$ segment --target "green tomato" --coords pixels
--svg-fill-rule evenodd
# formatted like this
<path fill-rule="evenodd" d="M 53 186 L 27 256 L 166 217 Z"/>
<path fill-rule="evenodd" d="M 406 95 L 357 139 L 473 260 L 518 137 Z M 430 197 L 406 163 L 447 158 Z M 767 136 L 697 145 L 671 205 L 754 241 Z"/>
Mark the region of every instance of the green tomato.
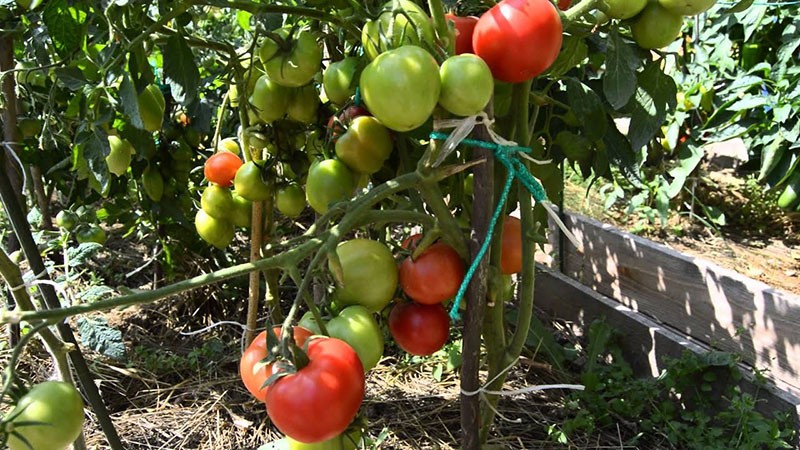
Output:
<path fill-rule="evenodd" d="M 197 213 L 195 219 L 195 226 L 198 233 L 203 240 L 219 249 L 223 249 L 228 246 L 233 239 L 235 234 L 234 224 L 230 221 L 217 219 L 207 214 L 204 210 L 200 209 Z"/>
<path fill-rule="evenodd" d="M 664 47 L 670 44 L 680 35 L 683 22 L 683 17 L 672 13 L 664 8 L 658 3 L 649 3 L 641 13 L 636 18 L 631 27 L 633 37 L 635 42 L 641 47 L 647 49 L 655 49 Z"/>
<path fill-rule="evenodd" d="M 236 155 L 240 155 L 240 147 L 236 140 L 231 137 L 220 140 L 217 146 L 218 150 L 228 151 Z"/>
<path fill-rule="evenodd" d="M 291 218 L 298 218 L 305 208 L 306 204 L 305 194 L 302 188 L 296 183 L 292 183 L 279 189 L 276 194 L 276 208 L 285 216 Z"/>
<path fill-rule="evenodd" d="M 204 189 L 201 198 L 201 208 L 209 215 L 215 218 L 226 220 L 232 217 L 233 211 L 235 207 L 233 197 L 229 188 L 220 186 L 212 183 Z"/>
<path fill-rule="evenodd" d="M 241 166 L 237 171 L 234 180 L 234 188 L 239 195 L 244 198 L 251 201 L 263 201 L 270 197 L 270 191 L 269 187 L 264 181 L 262 177 L 262 171 L 255 161 L 249 161 Z M 258 162 L 259 165 L 263 162 Z"/>
<path fill-rule="evenodd" d="M 422 46 L 426 45 L 432 47 L 434 40 L 434 32 L 430 17 L 425 12 L 422 8 L 412 1 L 408 0 L 400 0 L 398 4 L 399 10 L 393 12 L 394 2 L 390 1 L 385 4 L 380 15 L 377 20 L 367 21 L 362 30 L 362 45 L 366 54 L 370 60 L 373 60 L 381 53 L 408 45 Z M 392 30 L 391 37 L 385 34 Z"/>
<path fill-rule="evenodd" d="M 108 140 L 110 148 L 110 151 L 106 158 L 106 161 L 110 172 L 117 176 L 121 176 L 125 174 L 130 166 L 133 154 L 135 154 L 135 150 L 130 142 L 115 135 L 108 135 Z"/>
<path fill-rule="evenodd" d="M 164 192 L 164 180 L 158 169 L 153 166 L 149 165 L 148 166 L 143 173 L 142 180 L 143 187 L 148 197 L 155 202 L 159 202 L 163 196 Z"/>
<path fill-rule="evenodd" d="M 165 99 L 161 91 L 158 86 L 154 84 L 150 84 L 139 94 L 137 99 L 139 114 L 145 130 L 151 132 L 161 131 L 165 109 Z"/>
<path fill-rule="evenodd" d="M 46 381 L 35 386 L 26 394 L 22 396 L 12 411 L 6 415 L 5 420 L 9 421 L 6 425 L 6 430 L 10 433 L 6 443 L 10 450 L 63 450 L 76 440 L 81 433 L 84 421 L 83 401 L 78 391 L 71 384 L 60 381 Z"/>
<path fill-rule="evenodd" d="M 448 58 L 440 67 L 441 91 L 438 103 L 446 110 L 453 114 L 460 116 L 471 116 L 477 114 L 483 110 L 491 99 L 494 91 L 494 83 L 491 71 L 486 63 L 479 57 L 473 54 L 463 54 Z"/>
<path fill-rule="evenodd" d="M 84 243 L 92 242 L 104 245 L 107 239 L 106 232 L 99 226 L 95 224 L 90 224 L 79 227 L 75 234 L 76 239 L 79 244 Z"/>
<path fill-rule="evenodd" d="M 658 0 L 658 3 L 670 12 L 677 15 L 690 16 L 696 15 L 706 11 L 716 4 L 718 0 Z"/>
<path fill-rule="evenodd" d="M 354 429 L 328 440 L 316 443 L 303 443 L 295 440 L 287 436 L 285 439 L 288 445 L 288 450 L 355 450 L 357 447 L 361 438 L 361 431 Z"/>
<path fill-rule="evenodd" d="M 299 88 L 293 90 L 291 94 L 289 104 L 287 110 L 287 117 L 300 123 L 309 124 L 315 121 L 317 116 L 317 112 L 320 102 L 318 93 L 313 83 L 309 85 Z"/>
<path fill-rule="evenodd" d="M 235 192 L 232 192 L 233 207 L 232 214 L 232 221 L 236 227 L 245 228 L 249 228 L 251 224 L 252 208 L 252 202 L 242 197 Z"/>
<path fill-rule="evenodd" d="M 397 289 L 398 279 L 397 265 L 389 249 L 383 243 L 366 239 L 353 239 L 340 244 L 336 250 L 341 266 L 343 278 L 343 285 L 337 291 L 337 299 L 340 305 L 361 305 L 373 312 L 377 312 L 383 309 L 392 299 Z M 333 267 L 329 260 L 329 268 L 333 271 Z"/>
<path fill-rule="evenodd" d="M 78 215 L 71 211 L 67 210 L 62 210 L 55 216 L 55 221 L 56 225 L 63 229 L 67 231 L 72 231 L 78 223 L 79 219 Z"/>
<path fill-rule="evenodd" d="M 270 123 L 281 118 L 285 115 L 288 108 L 291 94 L 291 90 L 274 82 L 265 75 L 258 78 L 252 94 L 250 97 L 250 102 L 254 108 L 258 119 L 264 123 Z"/>
<path fill-rule="evenodd" d="M 648 2 L 648 0 L 602 0 L 601 7 L 603 8 L 603 12 L 609 17 L 622 20 L 631 18 L 637 15 L 644 9 Z"/>
<path fill-rule="evenodd" d="M 353 171 L 359 174 L 372 174 L 380 170 L 386 159 L 390 156 L 393 146 L 389 131 L 376 118 L 369 116 L 359 116 L 352 121 L 346 133 L 337 140 L 335 146 L 336 156 Z"/>
<path fill-rule="evenodd" d="M 372 314 L 366 307 L 359 305 L 353 305 L 343 309 L 338 316 L 330 320 L 326 325 L 327 330 L 330 336 L 340 339 L 351 345 L 358 355 L 366 372 L 375 367 L 382 357 L 384 349 L 384 339 L 380 328 Z"/>
<path fill-rule="evenodd" d="M 312 164 L 307 177 L 306 192 L 306 198 L 309 205 L 317 212 L 321 214 L 325 213 L 328 209 L 330 204 L 349 199 L 352 195 L 355 188 L 353 176 L 347 166 L 339 160 L 333 159 L 329 159 Z"/>
<path fill-rule="evenodd" d="M 311 331 L 313 335 L 322 335 L 321 330 L 318 323 L 315 319 L 311 311 L 307 311 L 301 318 L 298 322 L 298 326 L 305 328 Z"/>
<path fill-rule="evenodd" d="M 441 87 L 438 64 L 430 54 L 421 48 L 409 45 L 381 54 L 363 70 L 360 81 L 361 94 L 369 111 L 387 127 L 393 130 L 402 132 L 413 130 L 426 122 L 437 105 Z"/>
<path fill-rule="evenodd" d="M 347 57 L 340 61 L 331 63 L 323 73 L 323 88 L 328 99 L 335 105 L 343 105 L 353 96 L 358 85 L 358 78 L 361 66 L 361 59 L 354 57 Z"/>
<path fill-rule="evenodd" d="M 288 46 L 288 50 L 283 51 L 274 40 L 267 36 L 259 50 L 259 56 L 269 78 L 279 85 L 290 87 L 299 87 L 308 84 L 321 69 L 322 51 L 313 33 L 307 30 L 300 30 L 295 36 L 290 36 L 290 30 L 285 28 L 276 32 Z"/>
<path fill-rule="evenodd" d="M 42 120 L 29 118 L 23 118 L 18 121 L 18 127 L 24 139 L 37 138 L 42 132 L 44 123 Z"/>

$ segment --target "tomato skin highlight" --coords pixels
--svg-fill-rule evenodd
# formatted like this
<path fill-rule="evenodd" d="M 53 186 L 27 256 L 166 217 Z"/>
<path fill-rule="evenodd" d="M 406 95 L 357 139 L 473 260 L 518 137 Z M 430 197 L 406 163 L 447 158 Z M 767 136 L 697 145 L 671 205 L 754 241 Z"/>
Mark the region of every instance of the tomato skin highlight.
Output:
<path fill-rule="evenodd" d="M 454 22 L 455 32 L 455 54 L 458 55 L 468 53 L 474 53 L 472 40 L 475 27 L 478 21 L 478 17 L 470 16 L 457 16 L 453 14 L 446 14 L 446 20 Z"/>
<path fill-rule="evenodd" d="M 274 425 L 283 433 L 295 440 L 304 443 L 317 443 L 333 438 L 344 432 L 355 417 L 363 400 L 365 389 L 365 378 L 362 364 L 355 350 L 345 342 L 335 338 L 312 339 L 308 344 L 307 354 L 309 363 L 295 373 L 284 376 L 271 385 L 266 396 L 267 412 Z"/>
<path fill-rule="evenodd" d="M 261 402 L 265 402 L 267 393 L 269 386 L 262 387 L 272 373 L 272 364 L 259 364 L 267 355 L 267 332 L 263 331 L 257 335 L 243 353 L 240 360 L 240 375 L 243 383 L 252 396 Z M 312 335 L 312 331 L 300 326 L 293 327 L 293 334 L 294 340 L 297 346 L 302 348 L 305 344 L 308 338 Z M 281 331 L 281 327 L 277 326 L 273 328 L 273 332 L 280 338 Z"/>
<path fill-rule="evenodd" d="M 521 223 L 518 218 L 511 216 L 507 216 L 504 221 L 501 236 L 501 258 L 500 265 L 501 273 L 506 274 L 510 274 L 519 273 L 522 269 L 522 238 Z"/>
<path fill-rule="evenodd" d="M 390 313 L 388 321 L 390 331 L 396 343 L 405 351 L 410 354 L 420 356 L 428 356 L 441 349 L 447 341 L 449 334 L 450 319 L 443 306 L 439 304 L 433 305 L 425 305 L 413 302 L 396 304 Z"/>
<path fill-rule="evenodd" d="M 230 187 L 238 169 L 243 163 L 239 156 L 229 151 L 222 151 L 214 154 L 204 163 L 204 174 L 207 180 L 223 187 Z"/>
<path fill-rule="evenodd" d="M 494 78 L 511 83 L 517 83 L 531 79 L 545 71 L 556 59 L 561 49 L 563 29 L 559 13 L 555 6 L 548 0 L 502 0 L 481 16 L 475 28 L 473 36 L 473 46 L 476 55 L 480 56 L 490 67 Z"/>
<path fill-rule="evenodd" d="M 431 245 L 414 260 L 409 256 L 401 264 L 399 274 L 400 285 L 405 294 L 418 303 L 430 305 L 441 303 L 455 296 L 465 275 L 465 266 L 457 252 L 451 247 L 443 243 L 438 242 Z"/>

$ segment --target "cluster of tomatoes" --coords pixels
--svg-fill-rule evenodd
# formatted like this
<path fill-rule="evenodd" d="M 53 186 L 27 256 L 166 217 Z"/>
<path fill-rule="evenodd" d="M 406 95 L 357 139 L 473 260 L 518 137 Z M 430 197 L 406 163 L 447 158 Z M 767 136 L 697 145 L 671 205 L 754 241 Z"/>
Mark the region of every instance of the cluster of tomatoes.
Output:
<path fill-rule="evenodd" d="M 683 23 L 684 16 L 694 16 L 707 10 L 715 4 L 717 0 L 661 0 L 649 2 L 645 0 L 604 0 L 606 7 L 604 11 L 610 18 L 622 20 L 629 20 L 633 38 L 640 47 L 648 49 L 654 49 L 664 47 L 670 44 L 680 35 Z"/>

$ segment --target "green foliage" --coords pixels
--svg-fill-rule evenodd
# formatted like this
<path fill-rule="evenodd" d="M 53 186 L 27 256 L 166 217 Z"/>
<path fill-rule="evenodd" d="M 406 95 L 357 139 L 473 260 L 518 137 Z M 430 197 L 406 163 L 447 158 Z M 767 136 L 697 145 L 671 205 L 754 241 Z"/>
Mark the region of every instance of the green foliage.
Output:
<path fill-rule="evenodd" d="M 737 357 L 729 353 L 713 351 L 705 354 L 697 354 L 688 350 L 678 359 L 669 360 L 658 378 L 636 378 L 631 367 L 623 358 L 616 339 L 622 339 L 605 322 L 594 322 L 589 329 L 586 354 L 587 362 L 580 380 L 586 387 L 585 391 L 570 395 L 566 405 L 573 415 L 560 426 L 550 426 L 549 433 L 551 440 L 562 443 L 581 435 L 590 435 L 606 430 L 615 434 L 620 433 L 625 444 L 645 448 L 666 445 L 672 448 L 730 449 L 735 448 L 790 448 L 795 434 L 788 412 L 776 412 L 772 418 L 765 416 L 757 410 L 758 399 L 740 389 L 737 383 L 741 378 Z"/>
<path fill-rule="evenodd" d="M 118 330 L 109 326 L 106 319 L 101 317 L 80 317 L 77 322 L 79 332 L 81 336 L 81 344 L 85 347 L 90 348 L 110 358 L 117 360 L 124 360 L 126 355 L 125 346 L 122 337 L 122 333 Z"/>

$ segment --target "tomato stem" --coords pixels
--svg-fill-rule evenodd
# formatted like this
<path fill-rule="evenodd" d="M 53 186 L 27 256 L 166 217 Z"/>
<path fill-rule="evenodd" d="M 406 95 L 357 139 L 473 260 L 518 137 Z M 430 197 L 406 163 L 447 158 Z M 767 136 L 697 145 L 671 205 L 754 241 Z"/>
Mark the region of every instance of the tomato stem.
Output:
<path fill-rule="evenodd" d="M 450 27 L 446 19 L 444 6 L 442 0 L 428 0 L 428 4 L 434 26 L 435 33 L 438 40 L 447 51 L 448 56 L 453 55 L 455 51 L 455 47 L 454 28 Z"/>
<path fill-rule="evenodd" d="M 565 12 L 562 13 L 562 22 L 565 29 L 577 22 L 586 14 L 598 8 L 602 0 L 581 0 L 579 3 L 570 8 Z"/>

